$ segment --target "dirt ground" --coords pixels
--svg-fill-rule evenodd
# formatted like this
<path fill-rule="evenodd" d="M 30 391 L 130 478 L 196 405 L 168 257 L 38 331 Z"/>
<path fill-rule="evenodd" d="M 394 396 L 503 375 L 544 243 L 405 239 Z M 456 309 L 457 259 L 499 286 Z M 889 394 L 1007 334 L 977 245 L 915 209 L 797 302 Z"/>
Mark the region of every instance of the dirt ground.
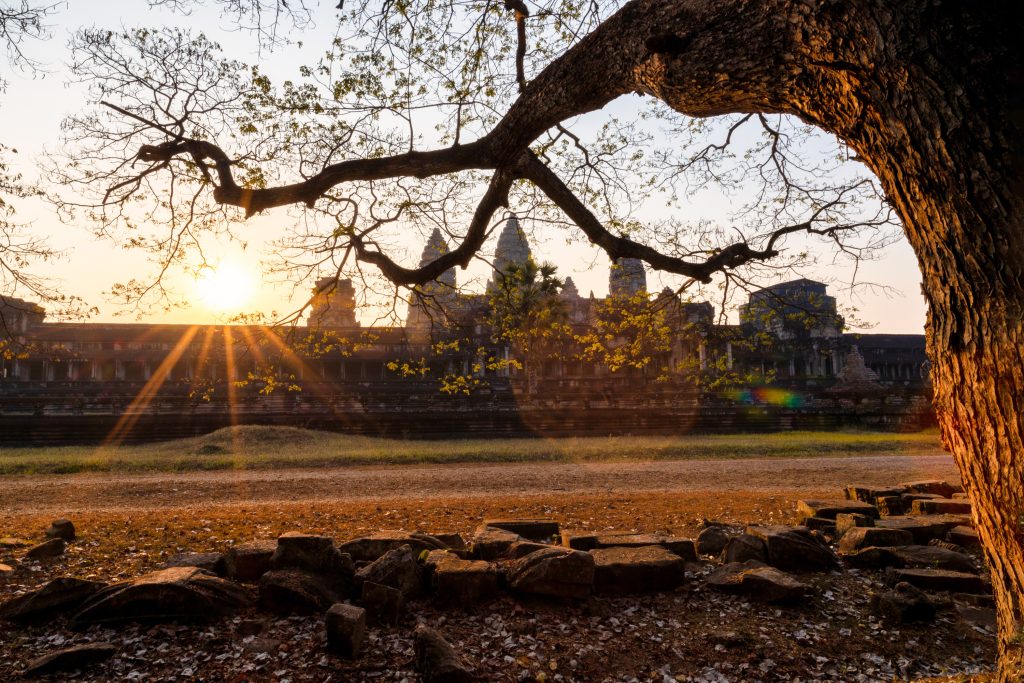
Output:
<path fill-rule="evenodd" d="M 959 479 L 950 455 L 929 456 L 900 456 L 674 461 L 577 464 L 536 463 L 524 464 L 421 465 L 169 473 L 130 475 L 93 474 L 12 476 L 0 479 L 0 513 L 6 517 L 35 513 L 65 513 L 242 504 L 309 501 L 424 500 L 513 496 L 548 497 L 555 501 L 582 494 L 623 494 L 706 495 L 711 509 L 693 509 L 695 515 L 714 516 L 720 494 L 772 495 L 799 491 L 806 495 L 828 491 L 830 495 L 850 483 L 882 484 L 926 478 Z"/>
<path fill-rule="evenodd" d="M 417 681 L 411 669 L 411 628 L 418 618 L 441 628 L 490 681 L 888 681 L 987 669 L 995 654 L 991 627 L 963 617 L 963 606 L 948 601 L 935 624 L 892 629 L 870 615 L 869 596 L 884 586 L 879 576 L 854 572 L 810 577 L 814 597 L 803 607 L 779 609 L 712 592 L 702 586 L 702 569 L 696 568 L 686 587 L 675 593 L 624 598 L 595 597 L 583 604 L 555 604 L 506 598 L 474 609 L 442 612 L 422 600 L 398 628 L 370 628 L 366 655 L 352 663 L 323 654 L 321 618 L 270 619 L 250 614 L 197 629 L 182 627 L 130 627 L 74 632 L 62 628 L 0 629 L 0 680 L 15 674 L 31 658 L 59 646 L 98 640 L 117 642 L 123 653 L 81 680 L 270 681 Z M 140 575 L 178 551 L 224 550 L 233 543 L 295 531 L 328 534 L 341 541 L 379 528 L 469 533 L 487 516 L 552 517 L 565 529 L 664 532 L 694 537 L 704 518 L 740 523 L 793 522 L 796 498 L 837 496 L 848 483 L 887 484 L 930 477 L 959 481 L 954 464 L 947 455 L 813 459 L 719 460 L 632 463 L 414 466 L 110 476 L 89 474 L 10 477 L 0 480 L 0 535 L 38 541 L 51 518 L 68 516 L 81 534 L 62 558 L 22 570 L 0 588 L 0 601 L 63 574 L 114 581 Z M 238 634 L 242 621 L 254 618 L 266 621 L 257 636 Z M 0 562 L 14 561 L 23 550 L 0 548 Z"/>

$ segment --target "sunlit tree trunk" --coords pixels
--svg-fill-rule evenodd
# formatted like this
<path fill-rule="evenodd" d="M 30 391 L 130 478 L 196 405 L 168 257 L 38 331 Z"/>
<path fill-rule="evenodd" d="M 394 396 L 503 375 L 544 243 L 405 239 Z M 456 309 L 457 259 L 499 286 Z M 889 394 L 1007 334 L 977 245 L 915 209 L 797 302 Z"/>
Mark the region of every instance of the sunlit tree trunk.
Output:
<path fill-rule="evenodd" d="M 1024 550 L 1020 528 L 1024 507 L 1024 134 L 1024 77 L 1019 36 L 1012 35 L 1024 25 L 1018 5 L 1006 2 L 958 3 L 917 0 L 896 3 L 867 0 L 807 3 L 805 2 L 736 3 L 720 20 L 741 25 L 755 52 L 735 56 L 737 67 L 717 58 L 725 73 L 717 82 L 728 94 L 717 94 L 682 61 L 693 49 L 648 62 L 647 88 L 681 111 L 700 115 L 724 110 L 787 111 L 829 130 L 844 138 L 876 174 L 902 220 L 922 271 L 922 287 L 929 309 L 928 340 L 937 409 L 943 437 L 960 467 L 992 574 L 999 620 L 1001 681 L 1024 681 Z M 748 33 L 759 24 L 765 39 Z"/>
<path fill-rule="evenodd" d="M 849 76 L 849 84 L 856 97 L 845 98 L 831 128 L 848 140 L 874 170 L 901 217 L 921 268 L 923 292 L 929 306 L 928 347 L 934 370 L 935 403 L 943 436 L 960 469 L 991 570 L 1000 627 L 1001 680 L 1024 680 L 1020 629 L 1024 623 L 1024 551 L 1020 529 L 1024 505 L 1024 187 L 1020 99 L 1006 85 L 1015 80 L 1021 88 L 1020 58 L 1001 25 L 1014 17 L 991 5 L 979 10 L 955 2 L 953 8 L 922 2 L 902 3 L 907 14 L 862 33 L 865 41 L 884 45 L 879 63 L 885 78 Z"/>

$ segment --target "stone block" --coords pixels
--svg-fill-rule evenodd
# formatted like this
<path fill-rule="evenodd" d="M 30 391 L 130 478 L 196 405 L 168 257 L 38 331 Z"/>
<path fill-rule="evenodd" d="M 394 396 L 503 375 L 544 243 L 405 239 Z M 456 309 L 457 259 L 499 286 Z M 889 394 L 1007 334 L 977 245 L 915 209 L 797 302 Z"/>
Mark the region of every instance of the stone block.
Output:
<path fill-rule="evenodd" d="M 892 548 L 882 547 L 869 547 L 849 553 L 842 554 L 842 560 L 847 567 L 870 570 L 881 570 L 890 567 L 902 565 L 900 561 L 892 552 Z"/>
<path fill-rule="evenodd" d="M 49 538 L 59 538 L 68 541 L 73 541 L 76 537 L 76 530 L 74 524 L 69 520 L 62 518 L 53 521 L 44 534 Z"/>
<path fill-rule="evenodd" d="M 350 658 L 359 657 L 365 636 L 366 622 L 366 613 L 364 609 L 356 606 L 344 603 L 335 603 L 328 609 L 325 622 L 327 649 L 331 652 L 340 656 Z"/>
<path fill-rule="evenodd" d="M 722 552 L 721 560 L 725 563 L 742 563 L 751 560 L 761 562 L 766 561 L 766 546 L 763 540 L 750 534 L 741 534 L 730 539 Z"/>
<path fill-rule="evenodd" d="M 224 554 L 217 552 L 204 553 L 194 552 L 176 553 L 161 565 L 165 568 L 176 567 L 195 567 L 209 571 L 220 576 L 226 576 L 226 564 Z"/>
<path fill-rule="evenodd" d="M 111 585 L 98 591 L 85 602 L 73 618 L 73 625 L 110 624 L 129 622 L 150 623 L 180 621 L 205 621 L 230 614 L 237 610 L 251 605 L 250 597 L 244 589 L 236 584 L 194 567 L 180 567 L 160 570 L 144 575 L 133 580 Z"/>
<path fill-rule="evenodd" d="M 69 673 L 83 669 L 106 660 L 113 656 L 118 650 L 113 644 L 95 642 L 63 649 L 40 657 L 31 661 L 21 674 L 26 678 L 63 673 Z"/>
<path fill-rule="evenodd" d="M 976 594 L 988 593 L 990 589 L 977 574 L 936 569 L 909 568 L 889 569 L 889 579 L 890 583 L 906 582 L 924 590 Z"/>
<path fill-rule="evenodd" d="M 969 548 L 979 546 L 980 544 L 980 539 L 977 531 L 967 526 L 956 526 L 949 530 L 947 534 L 947 540 L 958 545 Z"/>
<path fill-rule="evenodd" d="M 949 498 L 955 493 L 962 491 L 962 487 L 940 480 L 923 480 L 901 483 L 899 485 L 906 493 L 920 493 L 935 494 L 945 498 Z"/>
<path fill-rule="evenodd" d="M 0 619 L 20 623 L 44 623 L 72 613 L 100 590 L 106 587 L 105 583 L 68 577 L 62 577 L 51 580 L 40 588 L 16 597 L 0 605 Z"/>
<path fill-rule="evenodd" d="M 845 532 L 852 528 L 859 527 L 871 527 L 875 525 L 872 517 L 858 513 L 841 513 L 836 516 L 836 528 L 835 526 L 836 535 L 841 537 Z"/>
<path fill-rule="evenodd" d="M 470 561 L 459 558 L 450 553 L 435 551 L 427 558 L 427 563 L 433 567 L 431 582 L 435 600 L 443 605 L 466 606 L 495 598 L 499 591 L 499 573 L 495 565 L 484 561 Z"/>
<path fill-rule="evenodd" d="M 909 545 L 914 541 L 912 534 L 906 530 L 876 527 L 854 527 L 845 532 L 838 545 L 840 551 L 845 553 L 852 552 L 868 547 L 875 547 Z"/>
<path fill-rule="evenodd" d="M 939 499 L 924 500 L 921 499 L 913 501 L 910 514 L 916 515 L 945 514 L 970 515 L 972 512 L 972 506 L 970 501 L 964 500 Z"/>
<path fill-rule="evenodd" d="M 963 517 L 947 515 L 914 515 L 910 516 L 901 516 L 887 517 L 877 521 L 875 526 L 880 528 L 901 529 L 908 531 L 912 534 L 914 544 L 927 545 L 932 539 L 937 538 L 941 539 L 945 537 L 949 530 L 963 522 Z"/>
<path fill-rule="evenodd" d="M 599 534 L 596 539 L 595 549 L 622 547 L 641 547 L 653 545 L 658 545 L 688 561 L 696 561 L 697 557 L 695 542 L 691 539 L 653 534 Z"/>
<path fill-rule="evenodd" d="M 560 537 L 560 526 L 558 521 L 547 519 L 536 519 L 516 518 L 514 519 L 485 519 L 482 526 L 500 529 L 511 532 L 529 540 L 546 542 Z"/>
<path fill-rule="evenodd" d="M 851 485 L 846 488 L 845 492 L 847 500 L 859 501 L 871 504 L 874 504 L 879 497 L 898 496 L 903 492 L 902 488 L 894 486 L 886 487 L 881 487 L 858 485 Z"/>
<path fill-rule="evenodd" d="M 669 591 L 683 584 L 685 580 L 685 560 L 662 546 L 643 546 L 639 547 L 613 547 L 589 551 L 594 559 L 594 588 L 597 593 L 624 594 L 650 592 Z"/>
<path fill-rule="evenodd" d="M 876 498 L 876 505 L 882 517 L 895 516 L 904 514 L 906 510 L 901 496 L 883 496 Z"/>
<path fill-rule="evenodd" d="M 965 553 L 930 545 L 909 545 L 905 546 L 889 548 L 898 562 L 897 566 L 912 568 L 929 568 L 972 573 L 976 571 L 973 559 Z"/>
<path fill-rule="evenodd" d="M 819 517 L 809 517 L 802 520 L 802 525 L 811 530 L 818 531 L 828 534 L 836 534 L 836 523 L 834 519 Z"/>
<path fill-rule="evenodd" d="M 936 494 L 912 493 L 904 493 L 900 495 L 900 497 L 905 509 L 909 509 L 915 500 L 944 499 L 943 497 Z"/>
<path fill-rule="evenodd" d="M 411 597 L 418 591 L 420 584 L 419 565 L 411 547 L 407 544 L 389 551 L 376 560 L 361 568 L 356 573 L 357 582 L 363 582 L 368 581 L 394 588 L 400 591 L 405 598 Z"/>
<path fill-rule="evenodd" d="M 257 581 L 266 572 L 270 569 L 270 561 L 277 547 L 277 542 L 270 540 L 260 540 L 234 545 L 225 554 L 225 567 L 227 576 L 239 581 L 246 582 Z"/>
<path fill-rule="evenodd" d="M 597 547 L 597 534 L 589 532 L 567 532 L 563 531 L 561 535 L 562 545 L 571 548 L 575 550 L 588 551 Z"/>
<path fill-rule="evenodd" d="M 800 520 L 812 517 L 828 518 L 834 520 L 837 514 L 844 513 L 858 513 L 877 518 L 879 513 L 875 505 L 857 500 L 833 499 L 828 500 L 808 499 L 797 501 L 797 513 Z"/>
<path fill-rule="evenodd" d="M 354 563 L 350 556 L 339 551 L 331 537 L 290 532 L 278 537 L 276 548 L 270 560 L 270 568 L 274 570 L 287 569 L 296 569 L 329 578 L 332 588 L 340 594 L 350 594 L 353 585 Z"/>
<path fill-rule="evenodd" d="M 491 561 L 504 556 L 513 544 L 520 540 L 520 535 L 501 529 L 481 527 L 476 532 L 472 540 L 473 555 L 475 559 Z"/>
<path fill-rule="evenodd" d="M 447 546 L 448 548 L 457 550 L 461 549 L 465 549 L 467 545 L 463 537 L 458 533 L 439 533 L 435 534 L 430 534 L 429 536 L 439 541 Z"/>
<path fill-rule="evenodd" d="M 752 526 L 747 528 L 747 533 L 764 541 L 766 562 L 770 565 L 785 571 L 806 572 L 828 571 L 839 566 L 838 559 L 825 542 L 806 529 L 777 525 L 773 526 Z"/>
<path fill-rule="evenodd" d="M 738 534 L 738 530 L 732 530 L 728 527 L 716 524 L 705 527 L 698 536 L 695 542 L 696 550 L 699 555 L 708 556 L 719 556 L 727 545 L 730 539 Z"/>
<path fill-rule="evenodd" d="M 372 625 L 397 625 L 402 615 L 405 604 L 405 599 L 401 591 L 395 588 L 370 581 L 365 581 L 362 585 L 360 603 L 366 609 L 368 622 Z"/>
<path fill-rule="evenodd" d="M 419 532 L 411 533 L 398 530 L 382 530 L 373 534 L 348 541 L 338 546 L 339 552 L 350 555 L 354 562 L 372 562 L 386 553 L 403 545 L 409 545 L 417 557 L 425 550 L 447 549 L 448 545 L 435 537 Z"/>
<path fill-rule="evenodd" d="M 744 563 L 729 563 L 717 569 L 708 576 L 707 583 L 711 587 L 724 592 L 743 595 L 755 600 L 771 603 L 797 603 L 805 596 L 808 586 L 782 571 L 759 562 L 752 560 Z"/>
<path fill-rule="evenodd" d="M 261 578 L 259 584 L 259 604 L 260 608 L 278 615 L 309 615 L 323 612 L 340 599 L 340 595 L 319 575 L 297 569 L 283 569 L 266 572 Z"/>
<path fill-rule="evenodd" d="M 61 538 L 53 538 L 29 549 L 26 553 L 25 557 L 32 560 L 39 560 L 52 559 L 60 556 L 64 554 L 66 547 L 66 542 Z"/>
<path fill-rule="evenodd" d="M 521 540 L 512 544 L 509 548 L 505 555 L 507 559 L 518 559 L 536 551 L 551 547 L 558 547 L 543 543 Z"/>
<path fill-rule="evenodd" d="M 595 565 L 593 556 L 588 553 L 565 548 L 553 547 L 533 553 L 511 563 L 508 572 L 508 581 L 511 588 L 521 593 L 545 595 L 556 597 L 575 598 L 584 598 L 590 594 L 594 580 Z"/>

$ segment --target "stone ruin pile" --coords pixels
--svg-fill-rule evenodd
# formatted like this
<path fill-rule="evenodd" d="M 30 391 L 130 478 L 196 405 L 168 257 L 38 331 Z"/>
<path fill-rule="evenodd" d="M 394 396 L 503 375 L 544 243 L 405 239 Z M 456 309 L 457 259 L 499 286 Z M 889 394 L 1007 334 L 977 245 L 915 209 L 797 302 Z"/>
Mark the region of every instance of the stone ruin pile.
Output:
<path fill-rule="evenodd" d="M 970 504 L 957 487 L 936 480 L 885 487 L 850 486 L 844 499 L 797 501 L 799 525 L 739 526 L 708 522 L 695 540 L 656 534 L 612 534 L 563 531 L 557 521 L 544 519 L 487 519 L 467 542 L 461 535 L 384 531 L 338 544 L 330 537 L 298 533 L 236 545 L 224 553 L 182 553 L 171 558 L 161 569 L 129 581 L 111 584 L 70 577 L 59 578 L 0 605 L 0 621 L 35 624 L 66 618 L 72 627 L 109 626 L 127 622 L 202 621 L 250 609 L 281 615 L 323 615 L 325 650 L 339 657 L 359 657 L 368 625 L 400 625 L 424 599 L 455 610 L 481 604 L 508 592 L 519 597 L 580 601 L 594 594 L 615 595 L 669 591 L 699 580 L 712 589 L 782 606 L 799 604 L 816 590 L 813 575 L 847 571 L 882 572 L 887 588 L 873 596 L 873 608 L 892 624 L 931 620 L 948 593 L 983 607 L 991 604 L 990 587 L 979 570 Z M 478 680 L 472 666 L 435 630 L 420 623 L 415 630 L 415 664 L 425 682 Z M 118 648 L 108 643 L 93 643 L 46 654 L 30 664 L 25 675 L 75 670 L 113 656 Z M 25 557 L 37 559 L 61 553 L 65 542 L 75 537 L 74 524 L 59 519 L 48 532 L 52 539 L 28 551 Z"/>

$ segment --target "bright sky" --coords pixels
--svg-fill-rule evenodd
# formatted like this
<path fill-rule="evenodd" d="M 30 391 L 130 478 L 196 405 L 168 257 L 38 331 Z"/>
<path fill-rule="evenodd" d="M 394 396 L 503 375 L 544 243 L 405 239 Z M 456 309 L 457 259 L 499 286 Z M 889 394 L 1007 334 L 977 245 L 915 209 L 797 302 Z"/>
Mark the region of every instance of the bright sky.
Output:
<path fill-rule="evenodd" d="M 70 32 L 77 27 L 92 26 L 117 30 L 123 27 L 177 25 L 200 28 L 224 46 L 228 55 L 246 61 L 259 61 L 272 77 L 294 77 L 298 64 L 313 62 L 333 35 L 332 2 L 320 3 L 318 27 L 301 35 L 305 46 L 277 54 L 272 60 L 257 57 L 253 40 L 248 35 L 227 31 L 228 23 L 209 10 L 199 9 L 190 18 L 159 9 L 149 9 L 137 0 L 109 0 L 101 3 L 72 0 L 52 19 L 53 38 L 45 43 L 28 46 L 26 51 L 48 67 L 44 75 L 8 73 L 9 88 L 0 98 L 0 129 L 3 142 L 19 149 L 15 164 L 28 178 L 39 175 L 33 162 L 44 148 L 56 146 L 63 117 L 85 106 L 83 88 L 68 82 L 66 45 Z M 280 235 L 280 228 L 292 219 L 283 208 L 254 218 L 242 228 L 249 247 L 212 242 L 207 251 L 223 273 L 204 273 L 197 283 L 183 277 L 177 278 L 177 292 L 192 305 L 180 309 L 148 312 L 143 321 L 212 323 L 237 309 L 286 312 L 302 304 L 312 283 L 274 283 L 261 271 L 261 262 L 270 256 L 268 241 Z M 152 268 L 145 255 L 93 237 L 87 224 L 63 225 L 49 206 L 41 202 L 19 202 L 19 217 L 32 222 L 32 229 L 49 237 L 51 244 L 67 252 L 58 262 L 35 267 L 35 272 L 61 280 L 64 290 L 77 294 L 101 310 L 96 320 L 113 320 L 125 310 L 104 294 L 114 282 L 145 276 Z M 925 310 L 916 262 L 905 240 L 889 248 L 881 259 L 860 263 L 857 282 L 884 285 L 887 290 L 865 286 L 850 290 L 851 268 L 830 266 L 830 257 L 823 252 L 822 267 L 802 273 L 830 283 L 830 291 L 844 307 L 856 307 L 858 318 L 874 325 L 872 332 L 923 333 Z M 567 245 L 562 233 L 538 231 L 538 240 L 532 245 L 537 259 L 555 262 L 562 276 L 571 276 L 584 296 L 593 291 L 598 297 L 607 293 L 607 258 L 584 244 Z M 698 217 L 720 219 L 729 211 L 726 198 L 700 195 L 689 209 Z M 478 263 L 458 275 L 461 282 L 484 282 L 487 278 L 486 265 Z M 649 272 L 649 288 L 654 291 L 673 281 Z M 423 245 L 409 244 L 406 256 L 414 261 Z M 629 100 L 613 104 L 629 115 Z M 484 249 L 493 254 L 496 234 Z M 366 314 L 362 322 L 371 323 L 374 315 Z"/>

